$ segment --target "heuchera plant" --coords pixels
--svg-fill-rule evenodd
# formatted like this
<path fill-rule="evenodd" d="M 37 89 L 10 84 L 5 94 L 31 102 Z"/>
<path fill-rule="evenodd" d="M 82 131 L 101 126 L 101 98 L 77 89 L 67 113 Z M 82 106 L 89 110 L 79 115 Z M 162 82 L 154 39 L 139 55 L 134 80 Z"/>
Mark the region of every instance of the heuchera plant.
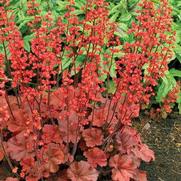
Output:
<path fill-rule="evenodd" d="M 154 88 L 157 84 L 157 80 L 162 77 L 167 69 L 167 61 L 172 55 L 172 44 L 174 40 L 171 29 L 171 10 L 166 0 L 161 0 L 159 7 L 155 7 L 154 3 L 148 0 L 143 0 L 138 11 L 137 21 L 129 31 L 136 41 L 127 43 L 120 49 L 121 41 L 113 34 L 116 30 L 116 24 L 109 21 L 108 15 L 107 4 L 104 0 L 87 0 L 86 6 L 81 8 L 85 13 L 85 17 L 77 16 L 74 7 L 74 0 L 69 1 L 64 17 L 59 17 L 55 22 L 50 12 L 44 16 L 40 16 L 38 5 L 35 0 L 29 0 L 27 13 L 33 16 L 34 20 L 28 24 L 29 30 L 33 37 L 30 43 L 30 51 L 25 50 L 22 36 L 14 21 L 13 13 L 8 8 L 9 2 L 5 0 L 0 0 L 0 43 L 4 49 L 0 55 L 0 123 L 1 138 L 0 159 L 6 159 L 14 174 L 14 178 L 10 177 L 5 180 L 11 181 L 24 179 L 28 181 L 37 181 L 44 178 L 50 178 L 58 172 L 56 180 L 89 181 L 96 181 L 104 175 L 110 175 L 113 181 L 128 181 L 132 179 L 138 181 L 147 181 L 145 172 L 138 169 L 142 160 L 148 162 L 154 159 L 154 153 L 142 142 L 139 134 L 131 125 L 131 120 L 139 116 L 141 104 L 149 104 L 150 97 L 154 94 Z M 112 80 L 116 86 L 116 90 L 112 93 L 108 92 L 108 88 Z M 116 77 L 112 77 L 110 70 L 113 65 L 116 69 Z M 118 57 L 115 63 L 114 54 L 121 52 L 125 55 Z M 100 77 L 106 76 L 106 83 Z"/>

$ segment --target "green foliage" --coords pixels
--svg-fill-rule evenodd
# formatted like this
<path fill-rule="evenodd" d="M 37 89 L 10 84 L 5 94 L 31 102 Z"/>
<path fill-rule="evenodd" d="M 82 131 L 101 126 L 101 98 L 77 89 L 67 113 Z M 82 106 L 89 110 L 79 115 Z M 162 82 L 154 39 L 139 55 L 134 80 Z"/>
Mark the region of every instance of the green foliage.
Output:
<path fill-rule="evenodd" d="M 140 0 L 125 0 L 113 1 L 109 0 L 110 4 L 110 8 L 109 6 L 110 11 L 109 16 L 110 14 L 110 20 L 118 22 L 118 25 L 117 32 L 115 32 L 115 35 L 119 36 L 123 42 L 126 42 L 131 40 L 132 39 L 131 35 L 128 35 L 127 31 L 130 26 L 132 21 L 135 20 L 135 15 L 136 15 L 135 11 L 137 8 L 137 6 L 136 6 L 139 1 Z"/>
<path fill-rule="evenodd" d="M 176 85 L 176 79 L 175 79 L 176 77 L 181 78 L 181 70 L 178 70 L 173 68 L 171 69 L 170 69 L 162 79 L 161 83 L 159 84 L 157 93 L 156 98 L 157 103 L 162 103 L 162 102 L 166 97 L 170 91 L 172 91 L 173 87 L 174 89 Z M 176 102 L 178 105 L 179 112 L 181 115 L 181 90 L 179 93 L 179 97 L 178 97 Z"/>
<path fill-rule="evenodd" d="M 158 88 L 156 99 L 156 101 L 160 103 L 167 95 L 176 85 L 176 79 L 175 81 L 174 77 L 170 72 L 169 70 L 164 77 L 163 76 L 162 81 Z"/>
<path fill-rule="evenodd" d="M 176 30 L 176 42 L 175 49 L 174 49 L 176 57 L 179 61 L 181 64 L 181 1 L 179 0 L 170 0 L 170 4 L 172 5 L 173 13 L 172 12 L 174 22 L 173 24 L 173 28 L 175 32 Z"/>

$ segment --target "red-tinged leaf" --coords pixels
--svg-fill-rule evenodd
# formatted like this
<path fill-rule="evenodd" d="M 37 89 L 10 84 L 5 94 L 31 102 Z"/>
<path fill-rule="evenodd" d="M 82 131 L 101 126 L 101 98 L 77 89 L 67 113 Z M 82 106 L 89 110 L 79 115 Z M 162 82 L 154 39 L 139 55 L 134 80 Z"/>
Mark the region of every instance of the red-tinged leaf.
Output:
<path fill-rule="evenodd" d="M 50 105 L 51 105 L 56 109 L 58 109 L 61 102 L 60 100 L 64 101 L 63 100 L 63 98 L 64 97 L 60 96 L 62 94 L 58 94 L 57 95 L 60 95 L 58 96 L 60 97 L 56 96 L 56 93 L 57 90 L 58 92 L 58 88 L 52 95 L 51 93 Z"/>
<path fill-rule="evenodd" d="M 96 109 L 91 114 L 89 117 L 89 120 L 93 122 L 92 123 L 94 126 L 101 127 L 106 123 L 106 121 L 108 122 L 112 120 L 113 123 L 115 120 L 115 115 L 116 115 L 118 110 L 118 106 L 115 106 L 115 105 L 112 100 L 111 102 L 109 99 L 104 99 L 100 102 L 102 102 L 102 106 L 96 107 Z M 93 120 L 92 118 L 93 115 Z"/>
<path fill-rule="evenodd" d="M 60 135 L 60 131 L 59 128 L 55 125 L 50 125 L 46 124 L 48 125 L 44 125 L 43 130 L 43 134 L 42 136 L 43 142 L 47 144 L 52 142 L 57 143 L 61 143 L 62 141 L 62 139 Z"/>
<path fill-rule="evenodd" d="M 128 108 L 129 112 L 130 110 L 131 117 L 138 117 L 140 113 L 140 105 L 138 104 L 131 104 Z M 128 114 L 129 114 L 129 113 L 128 112 Z"/>
<path fill-rule="evenodd" d="M 60 132 L 63 138 L 63 141 L 66 142 L 67 142 L 67 139 L 69 139 L 68 142 L 70 142 L 74 143 L 78 141 L 79 139 L 80 141 L 80 135 L 78 131 L 77 133 L 77 129 L 79 129 L 78 124 L 78 117 L 76 113 L 72 111 L 71 113 L 68 112 L 68 120 L 69 118 L 68 122 L 67 119 L 65 115 L 67 114 L 67 112 L 62 111 L 60 115 L 59 126 Z M 69 122 L 69 124 L 67 123 Z M 68 124 L 68 127 L 67 125 Z"/>
<path fill-rule="evenodd" d="M 41 160 L 42 156 L 41 154 L 41 158 L 38 156 L 40 156 L 38 153 L 37 156 L 37 160 L 39 161 L 34 161 L 36 160 L 29 157 L 25 158 L 21 163 L 22 167 L 23 167 L 21 171 L 22 178 L 24 176 L 26 181 L 38 181 L 41 179 L 39 178 L 45 177 L 46 179 L 46 174 L 48 173 L 48 177 L 50 175 L 49 172 L 46 172 L 45 173 L 44 162 Z"/>
<path fill-rule="evenodd" d="M 7 151 L 12 159 L 15 159 L 16 161 L 20 161 L 21 159 L 26 157 L 33 156 L 34 154 L 34 141 L 32 137 L 30 135 L 27 139 L 24 135 L 26 133 L 23 131 L 21 132 L 15 136 L 11 138 L 7 141 Z"/>
<path fill-rule="evenodd" d="M 131 118 L 138 117 L 139 115 L 140 109 L 140 105 L 138 104 L 131 103 L 133 104 L 131 104 L 125 103 L 123 107 L 123 105 L 120 105 L 120 110 L 118 116 L 122 123 L 123 124 L 129 126 L 131 125 Z"/>
<path fill-rule="evenodd" d="M 10 113 L 10 118 L 7 124 L 8 124 L 8 129 L 12 132 L 20 132 L 24 130 L 25 130 L 26 126 L 26 123 L 30 122 L 29 119 L 25 113 L 22 109 L 17 109 L 13 110 L 13 117 Z"/>
<path fill-rule="evenodd" d="M 135 155 L 137 157 L 145 161 L 146 162 L 150 162 L 151 160 L 155 160 L 154 152 L 150 149 L 149 148 L 146 144 L 142 144 L 140 145 L 139 145 L 132 149 L 132 151 Z"/>
<path fill-rule="evenodd" d="M 126 181 L 130 181 L 130 177 L 132 176 L 132 173 L 129 173 L 124 170 L 118 171 L 120 170 L 113 169 L 112 172 L 112 180 L 115 181 L 124 181 L 122 180 Z"/>
<path fill-rule="evenodd" d="M 136 173 L 135 174 L 135 178 L 134 176 L 135 181 L 147 181 L 147 176 L 145 171 L 139 170 L 137 169 Z"/>
<path fill-rule="evenodd" d="M 64 101 L 63 103 L 64 97 L 59 95 L 59 91 L 58 90 L 54 90 L 56 91 L 50 94 L 50 98 L 49 107 L 47 103 L 48 101 L 48 93 L 46 92 L 43 93 L 43 97 L 45 101 L 46 100 L 45 102 L 41 104 L 41 110 L 42 114 L 46 117 L 57 118 L 58 120 L 59 116 L 59 111 L 62 110 L 63 106 Z M 57 96 L 55 95 L 56 93 L 57 95 Z M 48 110 L 50 111 L 47 111 Z"/>
<path fill-rule="evenodd" d="M 2 107 L 6 105 L 7 104 L 6 100 L 4 96 L 3 95 L 2 97 L 0 93 L 0 107 Z"/>
<path fill-rule="evenodd" d="M 4 152 L 2 148 L 1 147 L 0 145 L 0 161 L 2 161 L 4 157 Z"/>
<path fill-rule="evenodd" d="M 84 161 L 79 161 L 81 162 L 73 162 L 70 166 L 70 167 L 67 171 L 68 177 L 73 181 L 97 181 L 98 175 L 98 171 L 90 166 L 90 164 Z"/>
<path fill-rule="evenodd" d="M 102 144 L 103 139 L 103 135 L 101 130 L 97 128 L 90 128 L 83 131 L 83 137 L 86 143 L 86 144 L 88 147 L 92 147 L 97 146 Z"/>
<path fill-rule="evenodd" d="M 0 107 L 0 130 L 1 130 L 6 127 L 7 127 L 7 123 L 10 117 L 9 114 L 8 107 L 4 105 L 5 106 Z"/>
<path fill-rule="evenodd" d="M 106 114 L 104 113 L 106 113 L 104 109 L 103 108 L 101 109 L 96 109 L 95 108 L 94 113 L 92 113 L 89 117 L 90 120 L 92 120 L 92 114 L 94 114 L 93 120 L 92 123 L 94 126 L 101 127 L 105 124 L 106 118 Z"/>
<path fill-rule="evenodd" d="M 138 166 L 136 162 L 134 162 L 131 156 L 127 155 L 117 155 L 113 156 L 110 160 L 109 165 L 111 167 L 113 167 L 112 172 L 112 177 L 113 181 L 128 181 L 131 179 L 129 178 L 134 178 L 135 174 L 135 172 Z"/>
<path fill-rule="evenodd" d="M 95 147 L 95 148 L 89 150 L 85 152 L 84 153 L 84 154 L 91 166 L 96 167 L 98 166 L 96 165 L 102 166 L 102 167 L 107 165 L 107 158 L 105 152 L 100 149 Z"/>
<path fill-rule="evenodd" d="M 130 152 L 130 151 L 134 146 L 138 145 L 141 141 L 141 139 L 139 135 L 136 131 L 136 130 L 130 127 L 126 126 L 124 127 L 123 127 L 121 131 L 117 134 L 116 139 L 116 140 L 118 144 L 118 148 L 121 154 L 122 153 Z"/>
<path fill-rule="evenodd" d="M 19 181 L 19 179 L 18 178 L 8 177 L 7 177 L 5 181 Z"/>
<path fill-rule="evenodd" d="M 47 147 L 42 149 L 42 153 L 44 161 L 45 161 L 45 169 L 52 173 L 53 173 L 57 172 L 59 167 L 58 165 L 64 163 L 65 161 L 65 157 L 64 153 L 62 149 L 62 146 L 58 144 L 50 143 Z"/>
<path fill-rule="evenodd" d="M 20 163 L 22 167 L 23 172 L 28 173 L 35 165 L 35 161 L 33 157 L 26 157 L 28 158 L 23 158 L 21 162 Z"/>
<path fill-rule="evenodd" d="M 26 181 L 39 181 L 39 178 L 35 176 L 27 176 L 26 179 Z"/>
<path fill-rule="evenodd" d="M 19 108 L 18 105 L 17 101 L 16 96 L 8 96 L 8 99 L 12 110 L 18 109 Z"/>

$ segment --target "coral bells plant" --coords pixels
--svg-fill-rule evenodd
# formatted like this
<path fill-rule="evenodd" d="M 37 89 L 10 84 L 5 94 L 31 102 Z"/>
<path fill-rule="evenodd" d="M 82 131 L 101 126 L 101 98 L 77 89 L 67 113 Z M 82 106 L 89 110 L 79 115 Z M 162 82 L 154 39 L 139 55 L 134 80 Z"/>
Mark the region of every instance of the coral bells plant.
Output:
<path fill-rule="evenodd" d="M 0 148 L 0 159 L 8 162 L 14 177 L 8 177 L 6 181 L 19 180 L 36 181 L 45 179 L 81 181 L 94 181 L 106 178 L 115 181 L 127 181 L 131 180 L 146 181 L 146 173 L 139 169 L 141 161 L 149 162 L 154 159 L 154 153 L 143 143 L 139 134 L 131 125 L 131 120 L 139 115 L 141 104 L 149 104 L 150 97 L 154 94 L 154 87 L 167 69 L 167 62 L 172 54 L 172 44 L 174 40 L 171 30 L 171 20 L 170 15 L 171 11 L 166 0 L 162 0 L 157 8 L 150 0 L 143 0 L 138 11 L 137 22 L 133 24 L 129 32 L 136 40 L 122 45 L 118 37 L 114 34 L 117 28 L 115 23 L 109 21 L 107 8 L 108 4 L 102 0 L 87 0 L 85 6 L 83 6 L 84 16 L 76 15 L 74 0 L 69 1 L 65 15 L 54 20 L 50 11 L 42 16 L 38 5 L 35 0 L 28 0 L 27 13 L 35 18 L 28 24 L 29 28 L 28 32 L 32 35 L 29 50 L 24 49 L 24 43 L 22 35 L 14 22 L 13 12 L 8 9 L 9 4 L 8 0 L 2 0 L 0 8 L 0 42 L 2 49 L 0 56 L 0 129 L 1 133 Z M 109 88 L 113 82 L 116 90 L 110 92 Z M 118 56 L 118 52 L 122 52 L 123 56 Z"/>

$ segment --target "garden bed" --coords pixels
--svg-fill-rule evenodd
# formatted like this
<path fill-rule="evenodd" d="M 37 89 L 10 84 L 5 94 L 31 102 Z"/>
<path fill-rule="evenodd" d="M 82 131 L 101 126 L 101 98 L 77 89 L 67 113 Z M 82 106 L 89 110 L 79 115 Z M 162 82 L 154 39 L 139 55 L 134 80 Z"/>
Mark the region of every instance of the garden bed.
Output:
<path fill-rule="evenodd" d="M 181 156 L 180 158 L 181 152 L 181 115 L 180 115 L 176 112 L 172 114 L 166 119 L 157 121 L 148 119 L 147 121 L 150 123 L 150 128 L 146 131 L 142 132 L 142 136 L 143 136 L 145 141 L 149 146 L 155 152 L 156 160 L 153 162 L 149 164 L 142 164 L 142 168 L 148 172 L 148 181 L 180 181 L 181 175 Z"/>

